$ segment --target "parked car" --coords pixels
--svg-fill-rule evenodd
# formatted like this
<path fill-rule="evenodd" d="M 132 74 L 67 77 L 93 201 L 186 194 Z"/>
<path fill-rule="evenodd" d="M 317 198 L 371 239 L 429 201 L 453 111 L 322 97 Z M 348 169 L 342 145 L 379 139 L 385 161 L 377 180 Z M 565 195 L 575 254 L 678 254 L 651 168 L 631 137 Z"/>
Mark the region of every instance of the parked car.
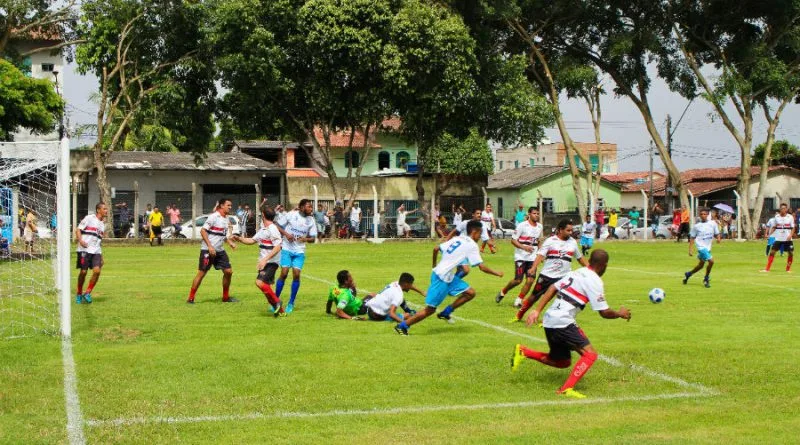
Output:
<path fill-rule="evenodd" d="M 632 228 L 628 217 L 618 217 L 618 225 L 615 231 L 615 239 L 644 239 L 645 230 L 651 230 L 648 234 L 648 239 L 653 238 L 653 233 L 650 226 L 646 228 L 642 227 Z M 670 230 L 672 223 L 672 216 L 661 216 L 655 234 L 655 238 L 660 239 L 669 239 L 672 235 Z M 606 224 L 601 230 L 600 240 L 608 238 L 608 227 Z"/>
<path fill-rule="evenodd" d="M 190 220 L 181 225 L 181 230 L 177 237 L 177 238 L 200 239 L 200 229 L 210 215 L 204 215 L 197 217 L 195 221 L 196 230 L 195 234 Z M 231 233 L 237 235 L 241 234 L 241 228 L 238 219 L 232 215 L 228 215 L 228 219 L 231 227 Z"/>
<path fill-rule="evenodd" d="M 516 225 L 512 221 L 502 218 L 497 218 L 496 223 L 496 227 L 492 234 L 493 237 L 503 239 L 507 238 L 511 238 L 515 229 L 516 229 Z"/>

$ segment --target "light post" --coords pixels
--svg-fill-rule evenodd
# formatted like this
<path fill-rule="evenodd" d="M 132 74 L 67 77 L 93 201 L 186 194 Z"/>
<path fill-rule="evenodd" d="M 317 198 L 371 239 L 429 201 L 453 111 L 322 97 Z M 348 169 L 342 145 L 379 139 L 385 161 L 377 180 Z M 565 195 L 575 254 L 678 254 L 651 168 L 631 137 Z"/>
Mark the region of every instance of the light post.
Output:
<path fill-rule="evenodd" d="M 59 140 L 63 139 L 65 135 L 64 118 L 64 113 L 63 111 L 59 119 Z M 55 89 L 57 94 L 61 97 L 59 86 L 58 77 L 59 71 L 53 70 L 52 72 L 55 79 Z"/>

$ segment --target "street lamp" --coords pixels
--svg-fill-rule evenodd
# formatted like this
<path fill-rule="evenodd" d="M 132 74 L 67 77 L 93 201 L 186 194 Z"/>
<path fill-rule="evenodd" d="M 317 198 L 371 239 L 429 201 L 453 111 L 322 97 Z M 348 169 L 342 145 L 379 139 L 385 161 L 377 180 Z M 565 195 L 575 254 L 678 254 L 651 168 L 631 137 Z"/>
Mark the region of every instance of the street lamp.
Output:
<path fill-rule="evenodd" d="M 63 139 L 65 134 L 64 119 L 64 115 L 63 111 L 60 117 L 59 128 L 59 140 Z M 52 72 L 55 79 L 55 85 L 56 93 L 61 96 L 58 79 L 59 70 L 53 70 Z"/>

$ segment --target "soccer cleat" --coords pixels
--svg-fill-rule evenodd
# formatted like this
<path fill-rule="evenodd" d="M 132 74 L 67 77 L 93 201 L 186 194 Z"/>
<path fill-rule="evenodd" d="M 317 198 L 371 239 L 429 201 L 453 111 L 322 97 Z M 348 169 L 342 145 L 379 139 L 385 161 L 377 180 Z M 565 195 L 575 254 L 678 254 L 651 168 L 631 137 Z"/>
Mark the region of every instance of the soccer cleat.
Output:
<path fill-rule="evenodd" d="M 81 304 L 82 302 L 82 296 L 81 294 L 77 294 L 75 300 L 76 304 Z"/>
<path fill-rule="evenodd" d="M 577 391 L 573 388 L 568 388 L 562 391 L 557 391 L 557 394 L 565 397 L 577 399 L 584 399 L 587 397 L 586 396 Z"/>
<path fill-rule="evenodd" d="M 437 318 L 438 318 L 445 321 L 450 324 L 454 324 L 455 322 L 455 320 L 449 315 L 445 315 L 441 312 L 437 314 Z"/>
<path fill-rule="evenodd" d="M 408 329 L 407 327 L 403 327 L 401 324 L 397 324 L 394 328 L 395 332 L 401 335 L 405 335 L 405 336 L 409 335 L 408 333 Z"/>
<path fill-rule="evenodd" d="M 519 366 L 523 360 L 524 356 L 521 351 L 521 344 L 516 344 L 514 352 L 511 359 L 511 371 L 517 371 Z"/>
<path fill-rule="evenodd" d="M 691 276 L 692 275 L 688 272 L 687 271 L 684 275 L 685 277 L 682 281 L 682 282 L 684 285 L 687 284 L 688 281 Z"/>
<path fill-rule="evenodd" d="M 91 304 L 92 302 L 91 294 L 89 293 L 87 293 L 83 295 L 83 299 L 87 302 L 85 303 Z"/>
<path fill-rule="evenodd" d="M 502 293 L 503 292 L 498 292 L 495 298 L 495 302 L 499 304 L 503 300 L 504 296 Z"/>
<path fill-rule="evenodd" d="M 292 313 L 294 308 L 293 303 L 290 303 L 286 306 L 285 311 L 285 312 L 287 315 Z"/>
<path fill-rule="evenodd" d="M 286 317 L 287 315 L 287 313 L 281 308 L 282 309 L 278 310 L 273 314 L 274 318 Z"/>
<path fill-rule="evenodd" d="M 522 319 L 515 317 L 508 322 L 511 324 L 518 323 L 522 321 L 520 320 Z"/>
<path fill-rule="evenodd" d="M 223 298 L 222 301 L 224 303 L 238 303 L 239 301 L 238 299 L 233 297 L 229 297 L 228 299 Z"/>
<path fill-rule="evenodd" d="M 193 304 L 191 305 L 195 304 L 195 302 L 193 298 L 189 298 L 191 299 L 187 299 L 186 303 L 189 304 Z"/>
<path fill-rule="evenodd" d="M 521 308 L 524 301 L 522 298 L 518 297 L 517 297 L 514 302 L 513 305 L 514 308 Z"/>
<path fill-rule="evenodd" d="M 710 288 L 710 279 L 709 277 L 705 277 L 703 281 L 704 285 L 706 288 Z"/>

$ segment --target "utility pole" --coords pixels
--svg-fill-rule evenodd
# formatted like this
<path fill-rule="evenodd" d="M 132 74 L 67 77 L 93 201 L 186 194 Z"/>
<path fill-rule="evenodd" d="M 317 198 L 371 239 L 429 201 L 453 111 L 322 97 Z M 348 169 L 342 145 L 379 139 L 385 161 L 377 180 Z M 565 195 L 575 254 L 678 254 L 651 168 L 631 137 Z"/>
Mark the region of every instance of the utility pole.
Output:
<path fill-rule="evenodd" d="M 649 207 L 652 208 L 654 204 L 653 185 L 653 165 L 654 159 L 653 161 L 654 149 L 654 144 L 651 140 L 650 144 L 649 155 L 650 159 L 649 186 Z"/>
<path fill-rule="evenodd" d="M 667 187 L 665 191 L 665 196 L 666 200 L 667 212 L 672 212 L 673 210 L 674 197 L 673 196 L 673 186 L 671 178 L 669 174 L 667 176 Z M 668 156 L 671 160 L 672 156 L 672 122 L 671 117 L 668 113 L 666 120 L 667 132 L 667 148 Z"/>

